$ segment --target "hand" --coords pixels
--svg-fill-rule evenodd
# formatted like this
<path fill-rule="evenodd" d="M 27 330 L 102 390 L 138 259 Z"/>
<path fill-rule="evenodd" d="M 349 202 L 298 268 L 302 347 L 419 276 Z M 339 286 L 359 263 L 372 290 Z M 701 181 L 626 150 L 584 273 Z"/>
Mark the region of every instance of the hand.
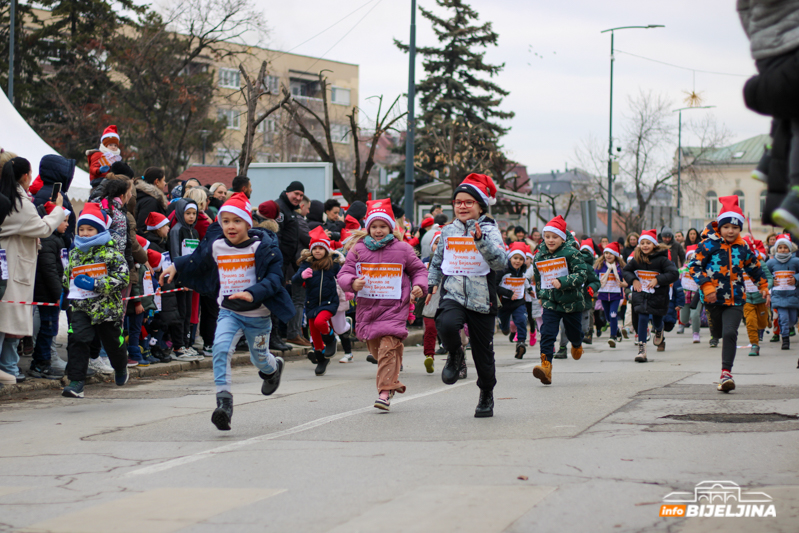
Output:
<path fill-rule="evenodd" d="M 307 268 L 302 272 L 301 276 L 303 279 L 307 279 L 311 278 L 313 274 L 313 270 L 311 268 Z"/>
<path fill-rule="evenodd" d="M 516 300 L 520 299 L 520 295 L 519 297 L 516 293 L 514 293 L 511 298 L 511 300 Z"/>
<path fill-rule="evenodd" d="M 415 300 L 423 296 L 423 290 L 422 288 L 418 286 L 414 286 L 412 289 L 411 293 L 411 297 L 414 301 Z"/>
<path fill-rule="evenodd" d="M 85 290 L 89 291 L 93 291 L 95 286 L 95 280 L 92 278 L 84 274 L 82 274 L 77 276 L 74 280 L 75 285 L 79 288 Z"/>
<path fill-rule="evenodd" d="M 135 314 L 137 314 L 138 315 L 143 313 L 144 311 L 143 305 L 138 301 L 135 304 Z"/>
<path fill-rule="evenodd" d="M 552 284 L 555 289 L 560 289 L 562 286 L 561 282 L 557 279 L 556 279 L 552 281 Z"/>
<path fill-rule="evenodd" d="M 59 192 L 56 199 L 55 204 L 55 205 L 59 207 L 63 207 L 63 197 L 61 193 Z"/>
<path fill-rule="evenodd" d="M 428 294 L 425 301 L 425 305 L 429 304 L 430 301 L 433 295 L 437 293 L 438 287 L 439 286 L 434 286 L 430 292 Z"/>
<path fill-rule="evenodd" d="M 795 277 L 791 276 L 792 277 L 789 277 L 787 281 L 789 285 L 794 286 L 796 285 L 796 281 Z"/>
<path fill-rule="evenodd" d="M 352 292 L 344 292 L 344 295 L 347 300 L 352 300 L 355 298 L 355 294 Z"/>
<path fill-rule="evenodd" d="M 252 302 L 253 298 L 252 294 L 246 291 L 244 291 L 242 292 L 235 293 L 229 296 L 230 301 L 231 300 L 243 300 L 247 302 Z"/>
<path fill-rule="evenodd" d="M 331 232 L 329 230 L 325 229 L 324 231 L 328 239 L 332 238 L 331 237 Z"/>
<path fill-rule="evenodd" d="M 99 173 L 101 174 L 105 174 L 109 172 L 110 171 L 110 167 L 105 165 L 99 168 Z"/>
<path fill-rule="evenodd" d="M 762 289 L 759 291 L 761 295 L 765 300 L 766 298 L 767 305 L 770 298 L 769 290 L 766 288 L 767 289 Z"/>
<path fill-rule="evenodd" d="M 713 292 L 708 295 L 705 295 L 705 302 L 711 304 L 716 303 L 717 299 L 717 297 L 716 292 Z"/>
<path fill-rule="evenodd" d="M 633 283 L 633 290 L 636 292 L 641 292 L 642 290 L 642 286 L 640 281 L 639 280 L 635 280 Z"/>
<path fill-rule="evenodd" d="M 149 265 L 151 264 L 147 263 L 145 265 L 152 277 L 154 274 L 154 269 Z"/>
<path fill-rule="evenodd" d="M 677 313 L 679 313 L 681 309 L 681 306 L 676 306 L 675 309 Z"/>
<path fill-rule="evenodd" d="M 355 292 L 362 290 L 366 283 L 365 278 L 363 277 L 359 277 L 354 280 L 352 284 L 352 287 Z"/>
<path fill-rule="evenodd" d="M 482 232 L 480 227 L 479 224 L 475 224 L 475 231 L 471 232 L 475 240 L 480 240 L 482 237 Z"/>
<path fill-rule="evenodd" d="M 163 286 L 165 283 L 169 283 L 174 278 L 177 273 L 176 268 L 174 264 L 169 266 L 166 270 L 164 270 L 159 278 L 159 285 Z"/>

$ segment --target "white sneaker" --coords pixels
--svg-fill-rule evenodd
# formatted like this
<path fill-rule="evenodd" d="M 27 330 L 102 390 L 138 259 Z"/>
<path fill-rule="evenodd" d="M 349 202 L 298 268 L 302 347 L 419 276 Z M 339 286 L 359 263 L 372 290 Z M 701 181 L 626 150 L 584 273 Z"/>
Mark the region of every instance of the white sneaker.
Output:
<path fill-rule="evenodd" d="M 114 369 L 110 364 L 107 358 L 103 357 L 97 357 L 99 358 L 89 360 L 89 367 L 101 374 L 114 374 Z"/>
<path fill-rule="evenodd" d="M 353 362 L 353 354 L 345 354 L 339 361 L 339 363 L 349 363 Z"/>
<path fill-rule="evenodd" d="M 184 353 L 191 356 L 197 356 L 198 354 L 198 352 L 192 347 L 184 347 L 183 350 Z"/>
<path fill-rule="evenodd" d="M 50 363 L 51 367 L 55 370 L 61 371 L 65 371 L 66 367 L 66 362 L 60 358 L 56 350 L 52 348 L 51 353 L 51 358 Z"/>
<path fill-rule="evenodd" d="M 200 357 L 188 355 L 185 348 L 179 351 L 173 351 L 171 356 L 172 360 L 177 361 L 188 362 L 199 361 Z"/>

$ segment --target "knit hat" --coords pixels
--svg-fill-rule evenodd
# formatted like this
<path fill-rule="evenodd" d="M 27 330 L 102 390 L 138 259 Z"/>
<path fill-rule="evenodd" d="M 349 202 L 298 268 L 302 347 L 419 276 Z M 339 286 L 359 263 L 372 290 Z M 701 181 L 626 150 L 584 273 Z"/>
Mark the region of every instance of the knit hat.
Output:
<path fill-rule="evenodd" d="M 453 201 L 459 192 L 465 192 L 473 196 L 483 208 L 496 204 L 496 198 L 497 188 L 493 180 L 488 176 L 481 174 L 473 174 L 468 175 L 460 185 L 455 190 L 452 197 Z"/>
<path fill-rule="evenodd" d="M 104 131 L 101 137 L 101 143 L 107 146 L 109 143 L 114 142 L 119 145 L 120 138 L 115 125 L 109 125 Z"/>
<path fill-rule="evenodd" d="M 169 223 L 169 220 L 163 215 L 157 212 L 153 211 L 147 216 L 145 222 L 147 231 L 154 231 L 165 225 Z"/>
<path fill-rule="evenodd" d="M 264 202 L 263 202 L 258 206 L 258 210 L 259 214 L 265 218 L 270 219 L 277 219 L 280 211 L 277 203 L 273 200 L 269 200 Z"/>
<path fill-rule="evenodd" d="M 148 250 L 150 245 L 150 241 L 139 235 L 136 235 L 136 238 L 139 244 L 144 250 Z"/>
<path fill-rule="evenodd" d="M 163 258 L 162 254 L 154 250 L 147 250 L 148 263 L 154 270 L 158 270 L 161 266 L 161 263 Z"/>
<path fill-rule="evenodd" d="M 351 215 L 355 220 L 359 221 L 363 220 L 366 215 L 367 207 L 365 203 L 361 201 L 354 201 L 349 206 L 347 210 L 347 215 L 350 216 Z"/>
<path fill-rule="evenodd" d="M 405 214 L 405 210 L 400 206 L 396 204 L 391 204 L 391 208 L 395 218 L 396 219 L 402 218 Z"/>
<path fill-rule="evenodd" d="M 642 232 L 641 236 L 639 238 L 639 244 L 641 240 L 648 240 L 656 246 L 658 245 L 657 233 L 655 229 L 649 229 L 651 230 L 646 230 Z"/>
<path fill-rule="evenodd" d="M 292 181 L 285 190 L 286 193 L 290 192 L 299 191 L 304 193 L 304 184 L 299 181 Z"/>
<path fill-rule="evenodd" d="M 311 250 L 316 247 L 321 247 L 325 249 L 329 254 L 332 251 L 331 242 L 324 230 L 321 226 L 318 226 L 311 231 L 309 233 L 311 240 L 309 248 Z"/>
<path fill-rule="evenodd" d="M 612 254 L 618 258 L 620 258 L 620 248 L 618 243 L 616 242 L 611 242 L 603 249 L 603 253 L 608 252 Z"/>
<path fill-rule="evenodd" d="M 580 247 L 581 252 L 584 248 L 585 248 L 589 250 L 594 256 L 595 252 L 595 247 L 592 239 L 590 238 L 589 238 L 582 241 Z"/>
<path fill-rule="evenodd" d="M 126 176 L 132 180 L 136 174 L 134 172 L 128 164 L 122 161 L 115 161 L 111 166 L 109 172 L 116 175 L 122 175 Z"/>
<path fill-rule="evenodd" d="M 389 198 L 381 200 L 375 200 L 367 202 L 366 221 L 365 225 L 367 229 L 374 220 L 380 219 L 386 222 L 393 231 L 396 227 L 396 224 L 394 215 Z"/>
<path fill-rule="evenodd" d="M 686 247 L 686 263 L 687 261 L 689 256 L 694 255 L 696 252 L 698 245 L 690 245 Z"/>
<path fill-rule="evenodd" d="M 78 218 L 77 225 L 78 229 L 82 225 L 88 225 L 95 228 L 100 233 L 108 230 L 110 225 L 110 220 L 99 204 L 95 203 L 86 203 Z"/>
<path fill-rule="evenodd" d="M 554 233 L 563 239 L 564 241 L 567 240 L 566 225 L 566 221 L 559 215 L 549 221 L 543 229 L 541 233 L 549 232 Z"/>
<path fill-rule="evenodd" d="M 508 255 L 508 259 L 512 258 L 515 255 L 520 255 L 524 259 L 527 252 L 528 248 L 524 243 L 518 241 L 511 244 Z"/>
<path fill-rule="evenodd" d="M 220 215 L 224 212 L 228 212 L 244 220 L 251 227 L 253 226 L 252 211 L 250 202 L 246 195 L 240 192 L 241 193 L 236 193 L 227 200 L 219 210 L 218 214 Z"/>
<path fill-rule="evenodd" d="M 431 216 L 427 216 L 421 221 L 420 225 L 420 229 L 425 229 L 433 226 L 434 224 L 434 218 Z"/>
<path fill-rule="evenodd" d="M 717 218 L 718 227 L 720 228 L 726 224 L 733 224 L 742 228 L 744 223 L 745 218 L 739 206 L 739 199 L 737 195 L 720 197 L 719 200 L 723 205 Z"/>

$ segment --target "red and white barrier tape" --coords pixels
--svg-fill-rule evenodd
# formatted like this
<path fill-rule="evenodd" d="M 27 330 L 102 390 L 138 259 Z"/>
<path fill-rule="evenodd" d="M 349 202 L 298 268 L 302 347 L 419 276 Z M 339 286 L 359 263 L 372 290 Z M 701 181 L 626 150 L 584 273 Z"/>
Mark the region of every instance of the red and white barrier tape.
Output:
<path fill-rule="evenodd" d="M 0 300 L 0 303 L 5 303 L 25 305 L 45 306 L 58 307 L 61 305 L 59 303 L 39 302 L 30 302 L 16 301 Z M 134 297 L 123 298 L 123 300 L 133 300 L 150 297 L 158 295 L 177 292 L 191 290 L 186 288 L 179 288 L 171 290 L 163 291 L 158 291 L 154 294 L 138 296 Z"/>

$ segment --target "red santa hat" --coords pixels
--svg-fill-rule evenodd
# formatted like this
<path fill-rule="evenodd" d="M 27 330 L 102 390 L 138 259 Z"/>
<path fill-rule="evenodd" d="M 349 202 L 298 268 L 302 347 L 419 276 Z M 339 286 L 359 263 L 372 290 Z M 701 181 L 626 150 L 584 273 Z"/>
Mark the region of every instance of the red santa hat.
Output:
<path fill-rule="evenodd" d="M 388 224 L 392 231 L 396 228 L 396 224 L 393 211 L 391 204 L 390 199 L 384 199 L 380 200 L 367 201 L 366 223 L 365 223 L 367 230 L 372 222 L 379 219 L 384 221 Z"/>
<path fill-rule="evenodd" d="M 56 206 L 53 202 L 49 201 L 44 204 L 45 211 L 47 215 L 50 215 Z M 72 212 L 67 209 L 62 207 L 65 213 L 65 219 L 68 219 L 71 213 Z"/>
<path fill-rule="evenodd" d="M 719 200 L 723 205 L 717 218 L 717 222 L 719 228 L 726 224 L 733 224 L 742 228 L 745 220 L 743 213 L 739 206 L 739 199 L 737 195 L 720 197 Z"/>
<path fill-rule="evenodd" d="M 251 228 L 253 226 L 252 211 L 250 201 L 244 193 L 239 192 L 231 196 L 223 205 L 219 210 L 218 214 L 220 215 L 224 212 L 227 212 L 239 217 L 246 222 Z"/>
<path fill-rule="evenodd" d="M 567 240 L 566 226 L 566 222 L 562 216 L 558 215 L 549 221 L 543 229 L 541 233 L 549 232 L 554 233 L 563 239 L 564 241 Z"/>
<path fill-rule="evenodd" d="M 508 255 L 508 260 L 515 255 L 520 255 L 524 259 L 529 248 L 523 243 L 519 241 L 511 243 Z"/>
<path fill-rule="evenodd" d="M 148 259 L 147 260 L 148 264 L 155 270 L 161 269 L 161 264 L 163 259 L 163 255 L 157 251 L 147 249 L 147 255 Z"/>
<path fill-rule="evenodd" d="M 465 192 L 473 196 L 483 207 L 487 207 L 496 203 L 496 198 L 497 188 L 493 180 L 488 176 L 481 174 L 473 174 L 468 175 L 460 185 L 455 190 L 453 194 L 453 201 L 459 192 Z"/>
<path fill-rule="evenodd" d="M 325 249 L 328 253 L 332 252 L 331 242 L 324 230 L 321 226 L 318 226 L 309 233 L 311 240 L 309 249 L 312 250 L 316 247 L 321 247 Z"/>
<path fill-rule="evenodd" d="M 648 240 L 656 246 L 658 245 L 657 233 L 655 229 L 649 229 L 651 230 L 646 230 L 642 232 L 641 236 L 639 238 L 639 243 L 641 239 L 642 240 Z"/>
<path fill-rule="evenodd" d="M 118 145 L 120 138 L 115 125 L 109 125 L 104 131 L 101 137 L 101 143 L 107 146 L 109 143 L 114 142 Z"/>
<path fill-rule="evenodd" d="M 441 231 L 436 231 L 433 236 L 433 237 L 431 241 L 431 247 L 438 242 L 438 241 L 441 237 Z"/>
<path fill-rule="evenodd" d="M 150 245 L 150 241 L 139 235 L 136 235 L 136 238 L 139 244 L 144 250 L 148 250 Z"/>
<path fill-rule="evenodd" d="M 95 228 L 101 233 L 108 230 L 110 226 L 110 220 L 99 204 L 95 203 L 86 203 L 78 218 L 77 225 L 78 229 L 82 225 L 88 225 Z"/>
<path fill-rule="evenodd" d="M 581 251 L 585 248 L 589 250 L 592 254 L 593 255 L 595 255 L 595 249 L 593 241 L 591 238 L 590 238 L 583 240 L 581 243 L 580 249 Z"/>
<path fill-rule="evenodd" d="M 785 244 L 790 250 L 794 249 L 790 235 L 786 234 L 781 234 L 777 236 L 773 248 L 775 251 L 780 244 Z"/>
<path fill-rule="evenodd" d="M 525 256 L 533 260 L 535 252 L 529 245 L 526 245 L 526 249 Z"/>
<path fill-rule="evenodd" d="M 603 248 L 603 253 L 607 252 L 612 254 L 618 258 L 620 258 L 620 248 L 618 243 L 616 242 L 612 242 Z"/>
<path fill-rule="evenodd" d="M 433 226 L 434 224 L 434 218 L 431 216 L 427 216 L 422 220 L 420 225 L 420 229 L 425 229 Z"/>
<path fill-rule="evenodd" d="M 688 257 L 695 254 L 697 249 L 698 245 L 690 245 L 686 247 L 686 262 L 688 259 Z"/>
<path fill-rule="evenodd" d="M 154 231 L 165 225 L 169 223 L 169 221 L 167 217 L 157 212 L 153 211 L 147 217 L 145 221 L 147 231 Z"/>

